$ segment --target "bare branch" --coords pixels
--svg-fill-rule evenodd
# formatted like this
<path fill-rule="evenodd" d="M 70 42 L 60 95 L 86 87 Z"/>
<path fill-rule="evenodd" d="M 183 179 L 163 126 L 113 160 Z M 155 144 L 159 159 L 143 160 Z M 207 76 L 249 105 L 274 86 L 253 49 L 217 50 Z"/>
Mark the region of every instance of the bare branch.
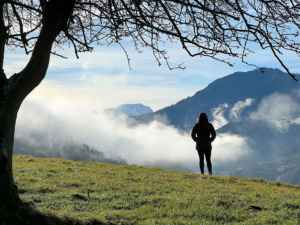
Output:
<path fill-rule="evenodd" d="M 126 56 L 128 64 L 129 69 L 132 70 L 130 63 L 130 59 L 128 54 L 126 50 L 123 45 L 119 42 L 118 41 L 116 42 L 120 45 L 124 52 Z"/>
<path fill-rule="evenodd" d="M 68 23 L 61 34 L 56 38 L 55 47 L 68 46 L 73 46 L 76 58 L 80 52 L 91 51 L 93 43 L 100 44 L 117 42 L 125 52 L 129 64 L 129 57 L 122 41 L 130 39 L 134 44 L 136 50 L 140 53 L 142 48 L 150 48 L 159 65 L 161 65 L 160 60 L 166 61 L 169 67 L 167 52 L 161 47 L 166 43 L 179 42 L 184 50 L 192 57 L 201 56 L 209 57 L 233 66 L 231 59 L 238 58 L 245 64 L 258 67 L 252 63 L 247 61 L 247 56 L 253 52 L 253 43 L 257 44 L 263 49 L 270 49 L 274 57 L 294 80 L 295 78 L 286 65 L 284 59 L 279 57 L 285 50 L 300 55 L 299 31 L 300 27 L 300 4 L 298 0 L 281 1 L 249 0 L 238 1 L 234 0 L 144 0 L 76 0 L 73 12 L 69 17 Z M 33 48 L 40 29 L 44 16 L 44 9 L 51 0 L 45 1 L 5 0 L 6 4 L 10 5 L 4 15 L 5 25 L 8 29 L 7 47 L 26 47 L 27 51 Z"/>

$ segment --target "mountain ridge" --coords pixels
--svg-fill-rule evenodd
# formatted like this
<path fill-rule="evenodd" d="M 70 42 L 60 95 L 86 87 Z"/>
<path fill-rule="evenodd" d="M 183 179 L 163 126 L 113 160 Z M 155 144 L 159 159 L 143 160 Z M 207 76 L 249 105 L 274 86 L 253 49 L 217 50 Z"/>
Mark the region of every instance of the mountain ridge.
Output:
<path fill-rule="evenodd" d="M 161 116 L 167 116 L 169 124 L 183 131 L 190 131 L 197 118 L 199 113 L 206 112 L 209 118 L 212 118 L 211 110 L 226 102 L 227 104 L 232 105 L 236 102 L 243 101 L 248 98 L 254 98 L 258 103 L 264 97 L 276 91 L 279 92 L 285 92 L 288 90 L 296 88 L 298 83 L 294 81 L 285 73 L 278 69 L 274 69 L 266 68 L 264 74 L 259 70 L 254 70 L 246 72 L 236 72 L 227 76 L 218 79 L 209 84 L 207 87 L 197 92 L 193 96 L 180 100 L 175 104 L 171 105 L 152 113 L 135 117 L 135 120 L 140 123 L 148 123 Z"/>
<path fill-rule="evenodd" d="M 107 115 L 113 116 L 116 117 L 123 115 L 125 115 L 129 117 L 142 115 L 145 114 L 151 113 L 154 111 L 148 106 L 146 106 L 142 104 L 138 103 L 139 104 L 124 104 L 120 105 L 115 108 L 109 108 L 104 110 L 103 112 Z"/>

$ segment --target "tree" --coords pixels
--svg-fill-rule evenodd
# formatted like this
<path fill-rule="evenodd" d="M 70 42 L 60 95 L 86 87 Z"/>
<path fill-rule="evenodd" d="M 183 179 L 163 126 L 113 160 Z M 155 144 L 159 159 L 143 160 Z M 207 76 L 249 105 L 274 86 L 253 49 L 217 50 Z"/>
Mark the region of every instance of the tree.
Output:
<path fill-rule="evenodd" d="M 239 58 L 245 63 L 252 65 L 246 61 L 246 56 L 251 53 L 252 43 L 256 43 L 263 49 L 270 49 L 275 57 L 292 78 L 297 79 L 289 70 L 280 57 L 283 51 L 290 51 L 299 55 L 299 17 L 300 3 L 296 0 L 268 1 L 260 0 L 130 0 L 20 0 L 0 0 L 0 144 L 0 207 L 15 208 L 19 202 L 18 191 L 13 179 L 12 162 L 14 133 L 17 114 L 22 102 L 31 91 L 40 84 L 46 74 L 51 54 L 57 54 L 56 50 L 71 46 L 77 57 L 80 52 L 93 51 L 92 44 L 110 44 L 114 42 L 119 43 L 127 56 L 126 48 L 122 45 L 122 40 L 130 39 L 138 52 L 142 48 L 150 48 L 159 65 L 165 60 L 169 66 L 167 53 L 162 47 L 164 43 L 177 41 L 190 56 L 206 56 L 231 65 L 230 58 Z M 31 57 L 24 69 L 7 78 L 3 67 L 4 63 L 5 51 L 21 47 Z"/>

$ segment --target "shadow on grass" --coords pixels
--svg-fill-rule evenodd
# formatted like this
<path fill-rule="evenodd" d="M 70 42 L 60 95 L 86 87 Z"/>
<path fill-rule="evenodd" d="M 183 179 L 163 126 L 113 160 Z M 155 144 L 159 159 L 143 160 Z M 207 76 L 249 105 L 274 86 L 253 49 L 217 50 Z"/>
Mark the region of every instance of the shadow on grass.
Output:
<path fill-rule="evenodd" d="M 79 221 L 75 220 L 68 217 L 59 218 L 54 215 L 48 214 L 43 214 L 36 210 L 33 204 L 31 203 L 26 203 L 22 202 L 21 205 L 17 211 L 9 211 L 1 209 L 0 210 L 0 225 L 84 225 Z M 101 225 L 114 224 L 112 223 L 105 223 L 101 221 L 98 221 L 94 220 L 83 224 L 86 225 Z"/>

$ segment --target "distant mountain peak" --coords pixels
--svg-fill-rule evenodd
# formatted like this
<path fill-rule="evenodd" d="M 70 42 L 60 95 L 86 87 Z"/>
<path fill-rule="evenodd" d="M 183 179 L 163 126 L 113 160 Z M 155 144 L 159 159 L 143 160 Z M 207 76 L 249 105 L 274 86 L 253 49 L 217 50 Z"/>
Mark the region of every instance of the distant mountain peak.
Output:
<path fill-rule="evenodd" d="M 150 113 L 154 112 L 153 111 L 149 106 L 146 106 L 142 104 L 138 103 L 139 104 L 122 104 L 115 108 L 109 108 L 104 110 L 103 112 L 108 115 L 114 116 L 118 116 L 125 115 L 129 117 L 142 115 Z"/>

